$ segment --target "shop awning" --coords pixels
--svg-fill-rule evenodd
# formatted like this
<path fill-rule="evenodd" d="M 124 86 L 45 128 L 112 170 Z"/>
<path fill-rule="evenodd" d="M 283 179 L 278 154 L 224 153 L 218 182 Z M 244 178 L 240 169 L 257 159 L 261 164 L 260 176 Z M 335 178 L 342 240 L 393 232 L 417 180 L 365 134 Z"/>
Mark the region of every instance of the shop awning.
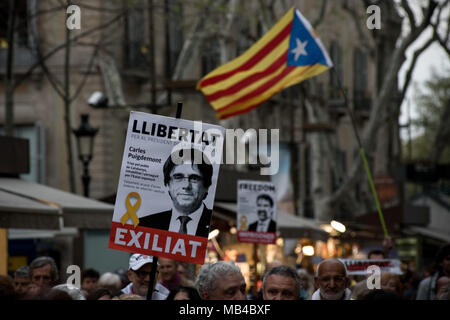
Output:
<path fill-rule="evenodd" d="M 111 224 L 114 207 L 112 205 L 53 188 L 44 185 L 13 178 L 0 178 L 0 227 L 5 228 L 48 229 L 59 229 L 59 217 L 63 217 L 63 226 L 68 227 L 91 228 L 109 228 Z"/>
<path fill-rule="evenodd" d="M 436 239 L 443 242 L 450 243 L 450 234 L 447 233 L 441 230 L 438 230 L 424 227 L 414 226 L 409 226 L 411 227 L 407 227 L 404 231 L 405 233 L 414 234 L 419 234 L 426 237 Z"/>
<path fill-rule="evenodd" d="M 58 230 L 54 230 L 38 229 L 40 230 L 32 229 L 22 229 L 8 228 L 8 239 L 12 240 L 21 239 L 19 240 L 28 239 L 52 239 L 56 237 L 67 236 L 71 237 L 75 237 L 79 235 L 78 229 L 73 227 L 66 228 L 62 228 Z"/>
<path fill-rule="evenodd" d="M 310 238 L 316 240 L 321 240 L 326 241 L 330 235 L 328 233 L 319 227 L 315 220 L 307 218 L 295 216 L 280 210 L 278 210 L 277 213 L 278 218 L 277 225 L 277 229 L 279 232 L 281 237 L 288 238 Z M 216 202 L 214 204 L 214 208 L 222 208 L 228 211 L 233 212 L 236 214 L 237 210 L 237 203 Z"/>
<path fill-rule="evenodd" d="M 55 230 L 59 229 L 59 218 L 62 217 L 59 209 L 43 203 L 18 195 L 0 189 L 0 228 L 19 228 L 42 229 L 48 229 Z"/>

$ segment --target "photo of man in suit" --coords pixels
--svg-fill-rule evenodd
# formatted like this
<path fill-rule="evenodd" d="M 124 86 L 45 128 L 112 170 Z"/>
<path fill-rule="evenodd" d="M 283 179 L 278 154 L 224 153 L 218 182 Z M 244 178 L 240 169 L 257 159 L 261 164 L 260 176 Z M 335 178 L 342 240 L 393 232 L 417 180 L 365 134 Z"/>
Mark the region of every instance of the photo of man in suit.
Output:
<path fill-rule="evenodd" d="M 201 150 L 193 149 L 187 149 L 177 150 L 181 163 L 177 164 L 174 163 L 170 155 L 163 166 L 164 179 L 164 183 L 168 190 L 169 195 L 172 200 L 172 209 L 154 214 L 147 215 L 139 219 L 139 225 L 141 226 L 189 234 L 208 238 L 212 211 L 206 207 L 203 201 L 208 196 L 208 190 L 212 183 L 213 167 Z M 184 152 L 191 152 L 189 162 L 183 159 Z M 197 159 L 202 159 L 201 163 L 197 164 L 193 162 Z"/>
<path fill-rule="evenodd" d="M 254 222 L 255 223 L 250 224 L 248 229 L 249 231 L 268 232 L 276 232 L 276 221 L 272 220 L 273 210 L 273 204 L 274 206 L 273 200 L 270 196 L 265 194 L 260 194 L 257 198 L 256 202 L 257 206 L 258 221 Z"/>

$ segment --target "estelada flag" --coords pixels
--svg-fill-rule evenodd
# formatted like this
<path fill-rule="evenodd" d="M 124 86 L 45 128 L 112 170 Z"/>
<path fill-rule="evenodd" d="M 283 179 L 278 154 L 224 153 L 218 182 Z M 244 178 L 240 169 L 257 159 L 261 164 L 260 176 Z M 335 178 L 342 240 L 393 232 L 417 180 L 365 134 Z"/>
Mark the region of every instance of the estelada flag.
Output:
<path fill-rule="evenodd" d="M 332 63 L 322 43 L 315 33 L 311 25 L 303 16 L 298 9 L 291 8 L 280 21 L 259 40 L 240 56 L 212 71 L 199 81 L 197 89 L 201 90 L 216 112 L 218 118 L 223 119 L 247 112 L 257 107 L 277 93 L 284 89 L 321 73 L 332 67 Z"/>

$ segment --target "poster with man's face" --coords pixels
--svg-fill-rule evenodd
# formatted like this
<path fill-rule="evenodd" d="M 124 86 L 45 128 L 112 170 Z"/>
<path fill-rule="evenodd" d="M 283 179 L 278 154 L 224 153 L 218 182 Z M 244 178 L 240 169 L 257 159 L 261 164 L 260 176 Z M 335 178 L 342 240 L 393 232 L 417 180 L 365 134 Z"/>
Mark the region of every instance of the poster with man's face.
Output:
<path fill-rule="evenodd" d="M 109 248 L 202 264 L 205 257 L 217 181 L 222 154 L 224 131 L 222 127 L 203 123 L 131 111 L 129 122 L 110 236 Z"/>
<path fill-rule="evenodd" d="M 274 184 L 270 182 L 245 180 L 238 180 L 237 192 L 238 204 L 237 221 L 238 237 L 238 241 L 242 242 L 259 243 L 275 243 L 276 239 L 277 210 L 276 199 L 276 192 Z"/>

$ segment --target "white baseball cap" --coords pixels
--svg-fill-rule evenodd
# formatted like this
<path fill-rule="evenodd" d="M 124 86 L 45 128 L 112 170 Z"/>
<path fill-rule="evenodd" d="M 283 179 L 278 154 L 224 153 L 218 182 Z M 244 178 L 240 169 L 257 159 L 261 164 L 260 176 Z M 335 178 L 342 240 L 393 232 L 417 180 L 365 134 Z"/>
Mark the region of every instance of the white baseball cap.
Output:
<path fill-rule="evenodd" d="M 148 263 L 152 263 L 153 261 L 153 257 L 151 256 L 140 254 L 134 254 L 130 257 L 129 264 L 129 269 L 131 269 L 135 271 L 139 269 L 144 265 Z"/>

